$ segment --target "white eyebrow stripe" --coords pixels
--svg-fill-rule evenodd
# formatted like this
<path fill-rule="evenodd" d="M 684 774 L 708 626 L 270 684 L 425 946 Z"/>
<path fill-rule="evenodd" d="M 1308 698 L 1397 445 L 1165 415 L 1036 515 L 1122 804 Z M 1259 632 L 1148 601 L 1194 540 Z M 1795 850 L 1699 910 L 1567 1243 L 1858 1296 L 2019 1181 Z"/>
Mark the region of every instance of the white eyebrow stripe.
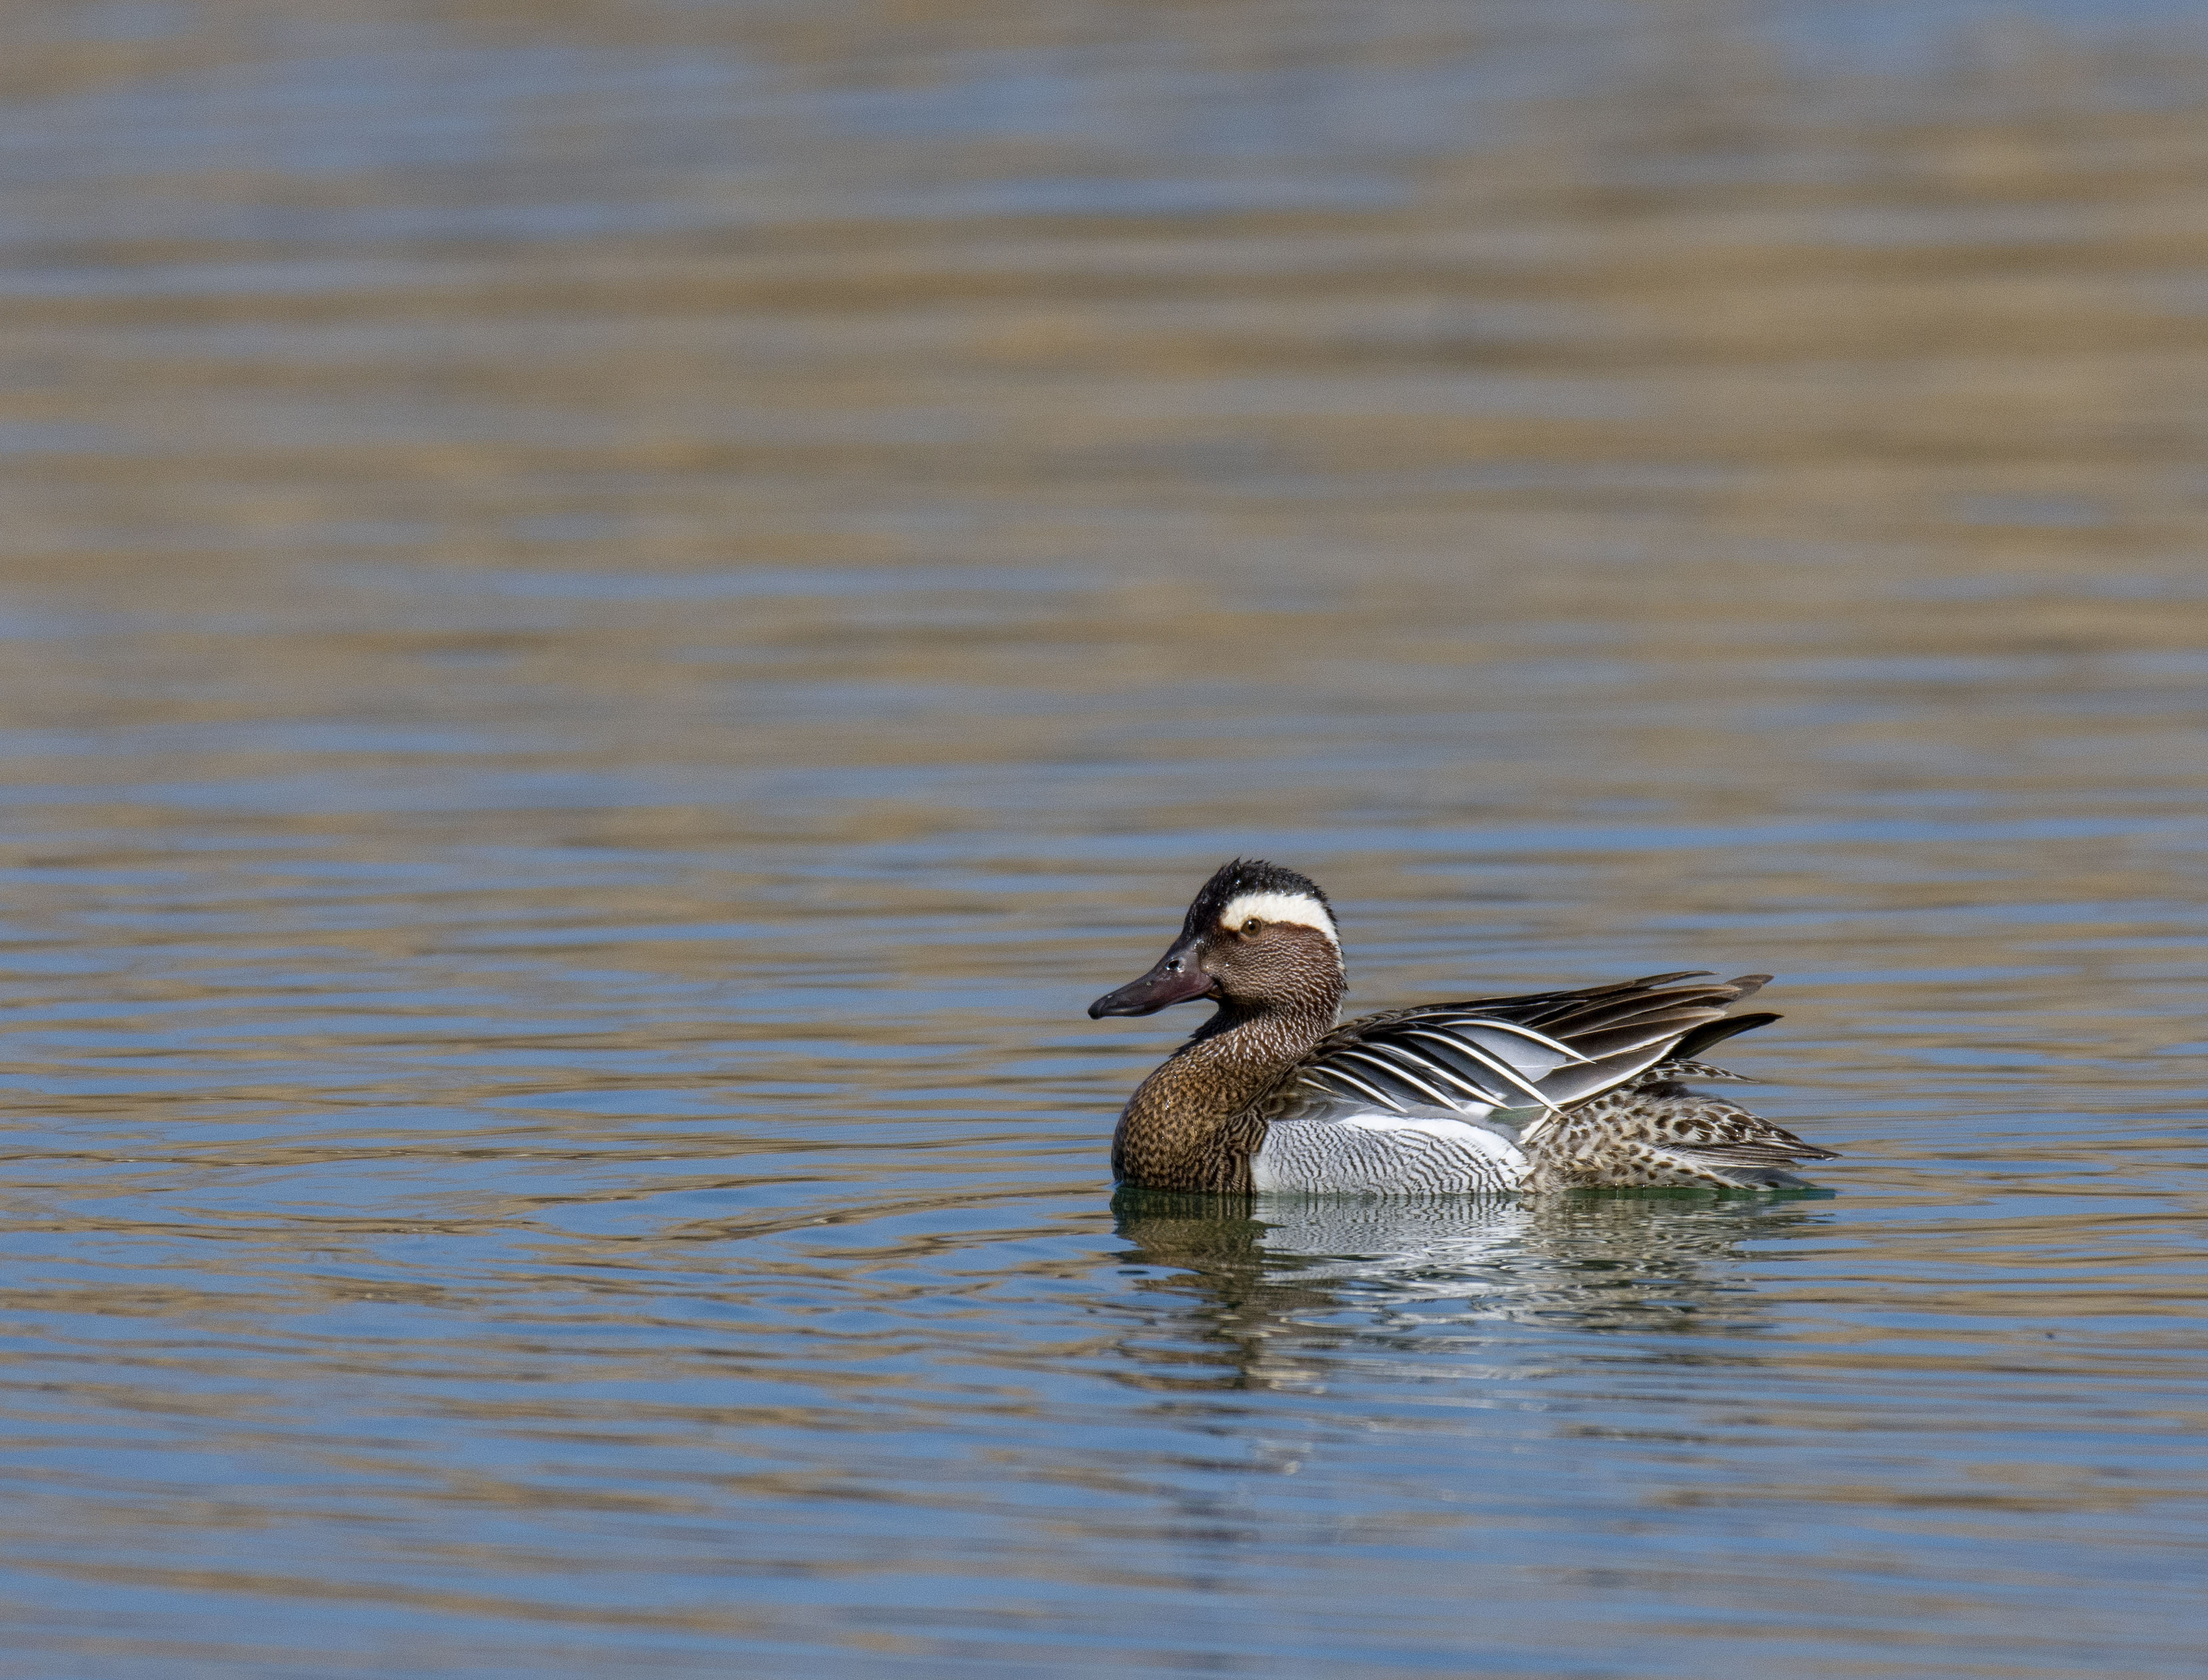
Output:
<path fill-rule="evenodd" d="M 1308 894 L 1275 892 L 1250 892 L 1239 895 L 1221 911 L 1221 922 L 1230 929 L 1253 917 L 1264 921 L 1307 926 L 1321 932 L 1339 951 L 1339 939 L 1326 906 Z"/>

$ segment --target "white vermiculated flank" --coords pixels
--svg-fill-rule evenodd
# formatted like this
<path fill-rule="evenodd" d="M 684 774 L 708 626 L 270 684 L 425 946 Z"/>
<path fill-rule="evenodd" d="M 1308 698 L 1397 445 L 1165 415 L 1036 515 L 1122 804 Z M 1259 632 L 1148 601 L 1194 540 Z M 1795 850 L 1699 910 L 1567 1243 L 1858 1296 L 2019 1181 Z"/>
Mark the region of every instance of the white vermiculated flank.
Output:
<path fill-rule="evenodd" d="M 1221 913 L 1221 921 L 1227 927 L 1236 928 L 1252 917 L 1264 921 L 1305 926 L 1319 930 L 1339 950 L 1339 939 L 1326 906 L 1307 894 L 1275 892 L 1249 892 L 1238 895 Z"/>
<path fill-rule="evenodd" d="M 1480 1126 L 1442 1115 L 1352 1114 L 1338 1118 L 1275 1123 L 1250 1162 L 1252 1189 L 1261 1191 L 1322 1193 L 1336 1192 L 1489 1193 L 1514 1191 L 1522 1185 L 1528 1171 L 1526 1156 L 1509 1138 Z"/>

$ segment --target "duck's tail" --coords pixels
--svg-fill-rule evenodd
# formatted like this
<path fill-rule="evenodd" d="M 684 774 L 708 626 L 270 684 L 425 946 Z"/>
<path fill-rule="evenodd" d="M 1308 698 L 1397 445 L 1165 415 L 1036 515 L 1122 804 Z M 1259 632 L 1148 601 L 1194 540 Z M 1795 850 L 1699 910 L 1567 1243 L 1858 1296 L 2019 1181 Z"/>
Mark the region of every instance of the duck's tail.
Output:
<path fill-rule="evenodd" d="M 1682 1052 L 1624 1085 L 1565 1111 L 1529 1142 L 1529 1187 L 1536 1190 L 1673 1185 L 1741 1188 L 1801 1186 L 1806 1182 L 1789 1170 L 1800 1161 L 1833 1159 L 1837 1152 L 1817 1148 L 1727 1099 L 1691 1091 L 1683 1081 L 1742 1078 L 1690 1058 L 1692 1053 L 1771 1017 L 1738 1017 L 1712 1023 L 1698 1043 L 1682 1040 Z"/>

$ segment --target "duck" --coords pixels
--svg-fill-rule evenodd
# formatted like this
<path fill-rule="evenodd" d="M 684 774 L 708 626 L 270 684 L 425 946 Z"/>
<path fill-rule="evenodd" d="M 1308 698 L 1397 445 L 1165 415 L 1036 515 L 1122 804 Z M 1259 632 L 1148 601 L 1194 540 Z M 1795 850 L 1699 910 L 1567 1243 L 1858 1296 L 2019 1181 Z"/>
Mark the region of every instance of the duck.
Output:
<path fill-rule="evenodd" d="M 1341 1021 L 1347 981 L 1340 931 L 1329 898 L 1308 876 L 1263 860 L 1238 858 L 1219 867 L 1193 898 L 1179 936 L 1149 971 L 1092 1003 L 1089 1017 L 1141 1017 L 1202 999 L 1215 1011 L 1138 1085 L 1119 1116 L 1110 1154 L 1113 1178 L 1128 1189 L 1221 1193 L 1494 1194 L 1650 1186 L 1757 1189 L 1805 1186 L 1792 1167 L 1835 1157 L 1726 1098 L 1697 1092 L 1689 1084 L 1742 1079 L 1700 1059 L 1719 1041 L 1781 1018 L 1769 1012 L 1727 1013 L 1772 976 L 1713 981 L 1707 971 L 1681 971 L 1581 988 L 1415 1005 Z"/>

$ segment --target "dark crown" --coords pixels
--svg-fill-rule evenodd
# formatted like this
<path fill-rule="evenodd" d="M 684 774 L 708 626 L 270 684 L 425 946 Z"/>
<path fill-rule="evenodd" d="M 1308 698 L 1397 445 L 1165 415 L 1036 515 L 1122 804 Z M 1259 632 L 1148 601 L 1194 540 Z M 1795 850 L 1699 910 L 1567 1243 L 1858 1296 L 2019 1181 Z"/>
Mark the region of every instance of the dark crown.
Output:
<path fill-rule="evenodd" d="M 1191 937 L 1211 928 L 1234 897 L 1247 891 L 1308 895 L 1325 908 L 1329 920 L 1333 919 L 1331 906 L 1322 890 L 1310 879 L 1293 870 L 1261 860 L 1236 859 L 1219 867 L 1192 901 L 1184 924 L 1184 937 Z"/>

